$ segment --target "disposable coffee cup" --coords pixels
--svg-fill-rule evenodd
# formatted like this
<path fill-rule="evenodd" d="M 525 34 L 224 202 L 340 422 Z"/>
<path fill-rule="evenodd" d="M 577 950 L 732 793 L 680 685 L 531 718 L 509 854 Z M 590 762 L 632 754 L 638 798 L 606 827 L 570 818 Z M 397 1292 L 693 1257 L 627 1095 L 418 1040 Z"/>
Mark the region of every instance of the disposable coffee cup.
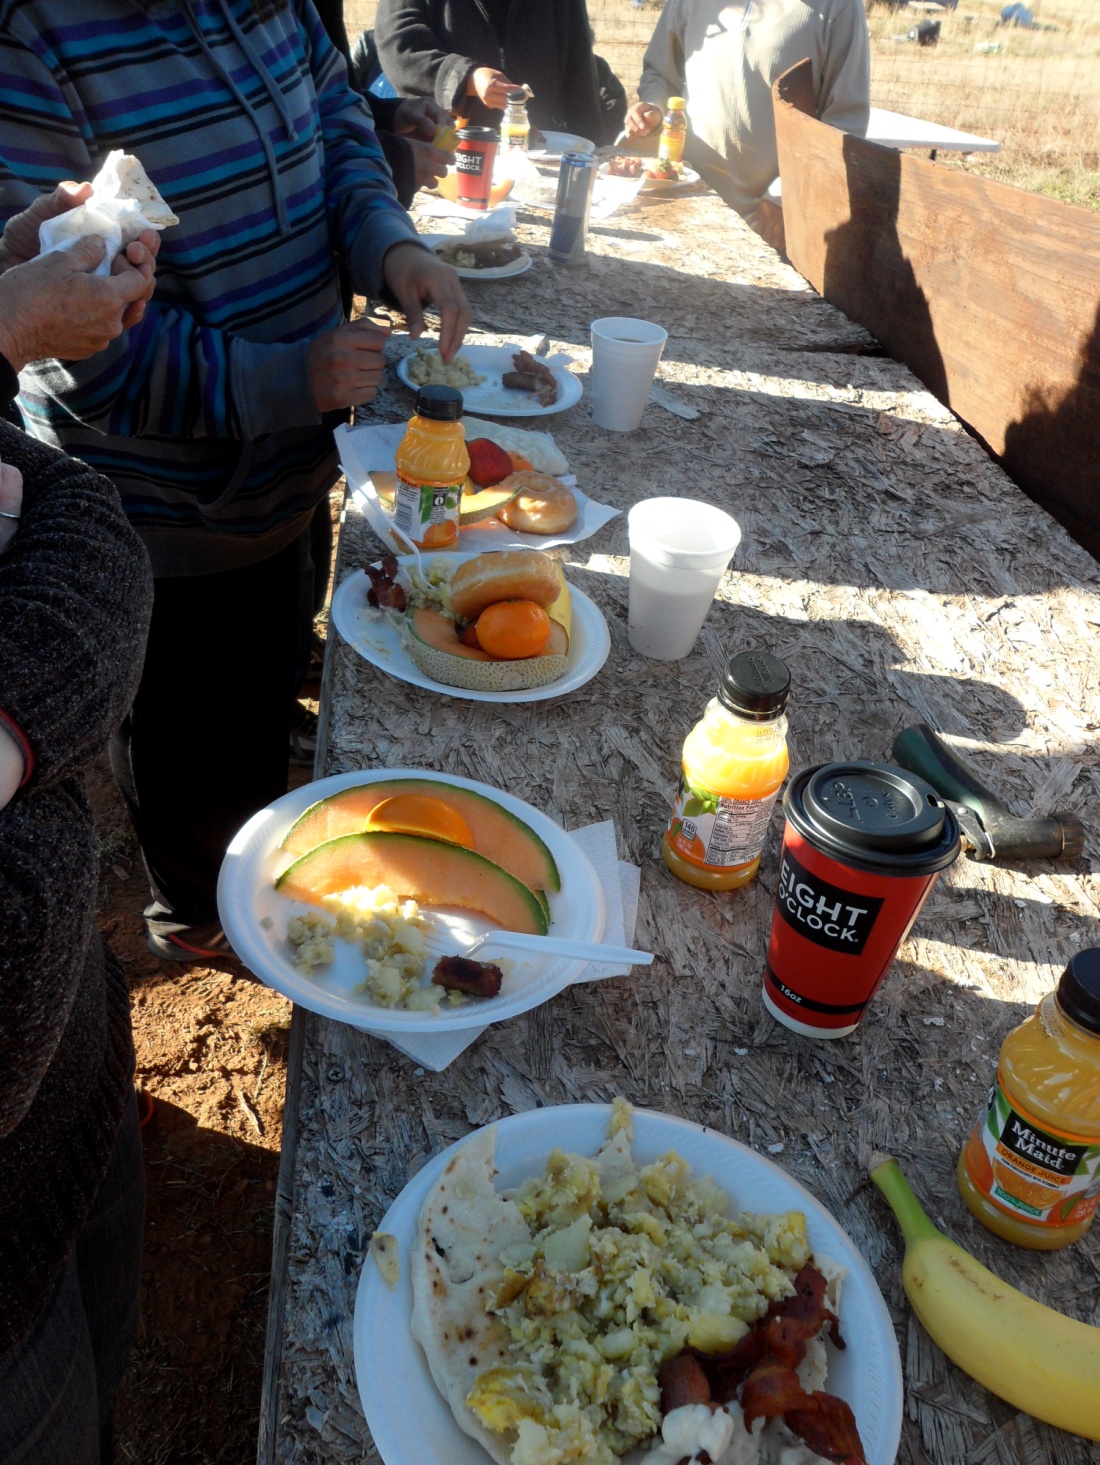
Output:
<path fill-rule="evenodd" d="M 784 796 L 785 828 L 763 990 L 764 1007 L 785 1026 L 807 1036 L 829 1040 L 853 1033 L 943 869 L 953 863 L 960 850 L 959 828 L 954 814 L 929 784 L 900 768 L 859 760 L 810 768 L 791 780 Z"/>
<path fill-rule="evenodd" d="M 593 413 L 596 424 L 611 431 L 635 431 L 640 425 L 655 373 L 667 339 L 667 331 L 658 325 L 639 319 L 607 316 L 591 323 Z"/>
<path fill-rule="evenodd" d="M 710 504 L 688 499 L 665 497 L 641 501 L 628 511 L 630 554 L 628 637 L 632 648 L 651 659 L 674 660 L 690 654 L 724 573 L 740 541 L 741 529 L 731 516 Z"/>

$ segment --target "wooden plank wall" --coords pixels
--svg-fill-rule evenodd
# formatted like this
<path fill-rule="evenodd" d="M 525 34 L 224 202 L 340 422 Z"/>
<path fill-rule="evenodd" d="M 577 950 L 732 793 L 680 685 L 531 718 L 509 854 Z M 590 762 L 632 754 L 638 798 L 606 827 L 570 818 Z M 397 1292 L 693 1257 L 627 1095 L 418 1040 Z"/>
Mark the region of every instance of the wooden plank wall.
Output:
<path fill-rule="evenodd" d="M 781 76 L 773 86 L 787 253 L 792 263 L 825 298 L 863 325 L 987 443 L 1013 479 L 1100 560 L 1100 214 L 968 174 L 837 131 L 815 118 L 808 60 Z"/>

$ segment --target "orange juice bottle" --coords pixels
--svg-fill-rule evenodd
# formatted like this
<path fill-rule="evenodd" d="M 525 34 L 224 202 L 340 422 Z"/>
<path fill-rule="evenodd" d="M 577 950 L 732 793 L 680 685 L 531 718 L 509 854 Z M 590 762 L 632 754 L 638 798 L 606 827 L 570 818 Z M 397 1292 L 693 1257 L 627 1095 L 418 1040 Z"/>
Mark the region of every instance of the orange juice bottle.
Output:
<path fill-rule="evenodd" d="M 736 889 L 755 876 L 773 807 L 789 767 L 784 710 L 789 696 L 790 674 L 783 662 L 764 651 L 732 656 L 701 721 L 690 731 L 683 748 L 681 777 L 662 847 L 664 861 L 673 874 L 695 887 L 716 891 Z"/>
<path fill-rule="evenodd" d="M 470 467 L 461 418 L 463 409 L 462 394 L 454 388 L 432 385 L 418 389 L 415 414 L 410 421 L 396 455 L 395 527 L 421 548 L 444 548 L 457 544 L 461 495 Z"/>
<path fill-rule="evenodd" d="M 658 153 L 659 159 L 670 162 L 678 167 L 682 164 L 687 132 L 686 100 L 681 97 L 670 97 L 663 120 Z"/>
<path fill-rule="evenodd" d="M 1007 1035 L 1001 1049 L 996 1078 L 983 1113 L 975 1125 L 957 1166 L 957 1182 L 964 1202 L 980 1222 L 1003 1239 L 1033 1249 L 1056 1249 L 1076 1242 L 1090 1226 L 1100 1200 L 1100 947 L 1077 952 L 1059 981 L 1058 988 L 1041 1001 L 1035 1013 Z"/>

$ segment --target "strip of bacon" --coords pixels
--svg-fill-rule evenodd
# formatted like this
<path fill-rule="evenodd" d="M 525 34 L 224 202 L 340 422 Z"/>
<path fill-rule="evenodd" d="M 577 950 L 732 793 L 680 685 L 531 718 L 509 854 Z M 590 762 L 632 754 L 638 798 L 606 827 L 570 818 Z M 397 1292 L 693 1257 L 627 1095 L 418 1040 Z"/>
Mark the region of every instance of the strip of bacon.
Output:
<path fill-rule="evenodd" d="M 809 1448 L 825 1458 L 843 1465 L 864 1465 L 865 1456 L 853 1413 L 845 1401 L 823 1392 L 817 1392 L 809 1397 L 814 1407 L 789 1410 L 784 1415 L 785 1422 L 805 1443 Z"/>

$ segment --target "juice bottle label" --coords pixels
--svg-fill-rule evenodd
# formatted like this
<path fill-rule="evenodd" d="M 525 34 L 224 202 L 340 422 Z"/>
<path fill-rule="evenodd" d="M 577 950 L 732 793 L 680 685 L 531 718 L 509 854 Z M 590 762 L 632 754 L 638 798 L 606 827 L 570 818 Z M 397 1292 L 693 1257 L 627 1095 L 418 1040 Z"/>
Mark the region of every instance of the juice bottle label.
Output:
<path fill-rule="evenodd" d="M 396 528 L 421 547 L 438 546 L 452 542 L 457 538 L 462 484 L 427 484 L 408 479 L 399 473 L 397 477 L 394 518 Z"/>
<path fill-rule="evenodd" d="M 1057 1227 L 1077 1224 L 1092 1215 L 1100 1202 L 1100 1145 L 1095 1139 L 1052 1130 L 1041 1125 L 1007 1097 L 999 1076 L 989 1093 L 985 1117 L 975 1125 L 964 1152 L 967 1172 L 975 1187 L 999 1209 L 1038 1226 Z"/>
<path fill-rule="evenodd" d="M 685 131 L 667 132 L 662 133 L 659 143 L 658 156 L 659 160 L 668 161 L 678 166 L 682 164 L 686 135 Z"/>
<path fill-rule="evenodd" d="M 778 796 L 778 788 L 763 798 L 743 800 L 726 798 L 691 780 L 682 772 L 668 826 L 669 841 L 676 853 L 689 863 L 711 870 L 732 869 L 749 863 L 760 855 L 766 836 L 771 813 Z"/>

